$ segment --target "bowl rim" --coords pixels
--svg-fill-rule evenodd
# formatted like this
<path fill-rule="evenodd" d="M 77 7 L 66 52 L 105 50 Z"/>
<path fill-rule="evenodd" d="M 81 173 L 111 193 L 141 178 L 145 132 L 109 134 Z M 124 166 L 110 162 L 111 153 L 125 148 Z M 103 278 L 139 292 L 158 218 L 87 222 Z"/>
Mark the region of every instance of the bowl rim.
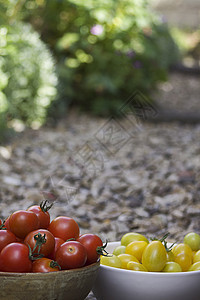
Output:
<path fill-rule="evenodd" d="M 46 276 L 49 275 L 54 276 L 53 274 L 55 274 L 55 276 L 59 274 L 60 275 L 61 273 L 68 274 L 66 273 L 70 274 L 75 272 L 79 272 L 90 269 L 90 268 L 97 267 L 99 268 L 100 266 L 100 260 L 99 258 L 96 262 L 89 265 L 84 266 L 79 268 L 70 269 L 66 270 L 62 270 L 53 272 L 34 272 L 36 273 L 30 272 L 19 273 L 13 272 L 1 272 L 0 270 L 0 277 L 9 277 L 13 276 L 14 277 L 31 276 L 37 277 L 38 275 L 42 276 Z"/>
<path fill-rule="evenodd" d="M 159 275 L 168 277 L 169 276 L 171 277 L 176 276 L 180 276 L 178 277 L 185 276 L 194 276 L 194 274 L 200 274 L 200 270 L 195 271 L 177 272 L 152 272 L 136 271 L 124 269 L 117 268 L 100 264 L 100 268 L 107 270 L 109 270 L 115 272 L 120 272 L 125 273 L 138 274 L 146 276 L 157 276 Z M 119 245 L 122 243 L 119 241 L 115 241 L 114 242 L 110 242 L 106 245 L 118 244 Z"/>

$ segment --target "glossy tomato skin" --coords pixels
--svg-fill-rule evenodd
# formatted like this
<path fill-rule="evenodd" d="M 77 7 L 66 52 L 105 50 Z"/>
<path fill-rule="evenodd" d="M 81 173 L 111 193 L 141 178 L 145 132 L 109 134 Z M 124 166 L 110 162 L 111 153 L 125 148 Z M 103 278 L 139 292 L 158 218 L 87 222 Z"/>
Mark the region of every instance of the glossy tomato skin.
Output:
<path fill-rule="evenodd" d="M 174 262 L 174 255 L 172 251 L 168 251 L 167 253 L 166 251 L 167 257 L 167 262 Z"/>
<path fill-rule="evenodd" d="M 30 259 L 29 258 L 29 250 L 28 246 L 21 243 L 15 242 L 17 243 L 13 243 L 9 244 L 3 248 L 0 254 L 0 270 L 4 272 L 15 272 L 20 273 L 31 272 L 32 268 L 32 263 Z"/>
<path fill-rule="evenodd" d="M 143 235 L 135 232 L 130 232 L 125 234 L 124 234 L 121 239 L 121 245 L 126 246 L 130 243 L 134 241 L 144 241 L 148 243 L 149 243 L 148 239 Z"/>
<path fill-rule="evenodd" d="M 52 272 L 56 272 L 60 270 L 59 268 L 60 267 L 53 264 L 56 262 L 48 258 L 40 258 L 42 259 L 38 259 L 33 262 L 32 271 L 34 273 L 41 273 Z"/>
<path fill-rule="evenodd" d="M 146 241 L 136 241 L 132 242 L 126 246 L 126 248 L 125 253 L 130 254 L 137 258 L 139 261 L 140 262 L 141 262 L 142 256 L 144 250 L 148 244 Z"/>
<path fill-rule="evenodd" d="M 10 231 L 11 231 L 9 223 L 10 216 L 8 217 L 6 218 L 8 219 L 6 219 L 4 224 L 6 229 Z"/>
<path fill-rule="evenodd" d="M 139 271 L 147 272 L 147 270 L 145 266 L 138 262 L 133 261 L 129 261 L 131 262 L 128 262 L 127 267 L 128 270 Z"/>
<path fill-rule="evenodd" d="M 52 221 L 49 226 L 48 230 L 56 237 L 58 237 L 66 241 L 69 239 L 73 238 L 77 239 L 79 235 L 79 227 L 75 220 L 71 218 L 63 216 L 59 216 L 52 220 Z"/>
<path fill-rule="evenodd" d="M 200 269 L 200 261 L 193 263 L 188 270 L 189 271 L 199 271 Z"/>
<path fill-rule="evenodd" d="M 195 253 L 193 257 L 193 263 L 200 261 L 200 250 L 199 250 L 196 252 Z"/>
<path fill-rule="evenodd" d="M 175 262 L 179 264 L 183 272 L 185 272 L 189 269 L 192 264 L 192 259 L 188 254 L 183 252 L 184 253 L 180 253 L 175 256 L 174 261 Z"/>
<path fill-rule="evenodd" d="M 102 247 L 103 245 L 103 243 L 101 239 L 97 235 L 93 234 L 83 234 L 76 240 L 78 241 L 86 248 L 87 254 L 87 260 L 86 264 L 90 264 L 96 262 L 100 256 L 101 255 L 97 253 L 98 247 Z"/>
<path fill-rule="evenodd" d="M 119 260 L 120 258 L 121 264 L 121 268 L 126 269 L 127 269 L 127 266 L 130 261 L 133 261 L 139 263 L 138 259 L 135 257 L 129 254 L 123 253 L 125 254 L 122 254 L 118 255 Z"/>
<path fill-rule="evenodd" d="M 52 253 L 54 249 L 55 245 L 55 239 L 54 237 L 48 230 L 44 229 L 38 229 L 31 232 L 26 236 L 24 240 L 24 244 L 29 245 L 31 248 L 33 250 L 35 246 L 36 242 L 35 236 L 39 234 L 39 233 L 43 236 L 45 235 L 46 242 L 43 244 L 42 245 L 40 250 L 40 254 L 42 254 L 46 257 Z M 38 251 L 38 247 L 37 247 L 33 253 L 37 253 Z"/>
<path fill-rule="evenodd" d="M 182 268 L 181 267 L 178 263 L 174 262 L 170 261 L 172 262 L 167 262 L 165 265 L 164 270 L 163 268 L 162 272 L 182 272 Z"/>
<path fill-rule="evenodd" d="M 35 213 L 37 215 L 39 222 L 39 223 L 38 227 L 42 229 L 47 229 L 50 223 L 50 215 L 48 211 L 43 211 L 39 205 L 35 205 L 30 207 L 26 210 L 29 211 L 31 211 Z"/>
<path fill-rule="evenodd" d="M 0 253 L 4 247 L 11 243 L 16 242 L 17 242 L 17 238 L 16 237 L 11 231 L 7 230 L 0 230 Z"/>
<path fill-rule="evenodd" d="M 70 241 L 63 243 L 59 248 L 56 253 L 56 260 L 60 266 L 63 270 L 69 269 L 73 269 L 82 267 L 85 265 L 87 258 L 87 253 L 85 248 L 80 242 L 76 241 Z"/>
<path fill-rule="evenodd" d="M 172 248 L 172 252 L 176 257 L 179 254 L 184 253 L 191 257 L 192 259 L 193 255 L 192 250 L 189 245 L 182 243 L 180 243 L 176 245 Z"/>
<path fill-rule="evenodd" d="M 184 238 L 184 243 L 190 246 L 190 248 L 194 251 L 198 251 L 200 248 L 200 235 L 194 232 L 191 232 L 187 234 L 186 235 Z"/>
<path fill-rule="evenodd" d="M 121 268 L 122 266 L 121 260 L 120 260 L 118 256 L 114 255 L 110 256 L 101 256 L 100 261 L 102 265 L 104 265 L 116 268 Z"/>
<path fill-rule="evenodd" d="M 155 241 L 157 240 L 150 242 L 145 248 L 142 255 L 142 263 L 146 268 L 148 271 L 153 272 L 160 272 L 164 267 L 167 261 L 167 256 L 165 248 L 163 244 L 159 241 Z"/>
<path fill-rule="evenodd" d="M 56 258 L 56 253 L 58 249 L 65 241 L 60 238 L 56 237 L 55 238 L 55 246 L 53 252 L 47 257 L 53 260 L 57 259 Z"/>
<path fill-rule="evenodd" d="M 38 218 L 36 214 L 35 213 L 31 211 L 20 210 L 15 212 L 9 217 L 9 225 L 10 229 L 17 237 L 21 239 L 25 238 L 28 233 L 32 231 L 37 229 L 39 224 Z"/>
<path fill-rule="evenodd" d="M 119 246 L 118 246 L 113 250 L 113 254 L 117 256 L 121 254 L 124 254 L 126 249 L 126 247 L 121 245 Z"/>

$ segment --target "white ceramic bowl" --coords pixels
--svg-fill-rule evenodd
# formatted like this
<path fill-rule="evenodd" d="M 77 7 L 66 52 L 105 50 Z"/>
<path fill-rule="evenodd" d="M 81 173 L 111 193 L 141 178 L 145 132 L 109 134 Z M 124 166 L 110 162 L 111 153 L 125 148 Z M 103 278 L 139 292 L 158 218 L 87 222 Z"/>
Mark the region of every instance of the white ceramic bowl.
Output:
<path fill-rule="evenodd" d="M 143 272 L 120 269 L 101 265 L 99 269 L 93 290 L 95 297 L 99 300 L 170 300 L 200 300 L 200 271 L 188 272 L 172 273 L 150 272 Z M 120 242 L 108 243 L 106 250 L 111 254 L 116 246 L 120 245 Z"/>

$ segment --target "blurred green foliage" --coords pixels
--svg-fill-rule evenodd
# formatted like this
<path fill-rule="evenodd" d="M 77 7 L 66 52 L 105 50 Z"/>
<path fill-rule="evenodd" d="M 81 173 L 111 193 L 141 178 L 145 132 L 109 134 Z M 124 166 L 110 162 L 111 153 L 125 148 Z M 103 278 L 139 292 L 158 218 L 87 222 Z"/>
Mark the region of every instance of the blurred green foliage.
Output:
<path fill-rule="evenodd" d="M 6 111 L 13 118 L 21 120 L 30 125 L 37 122 L 39 123 L 43 123 L 45 116 L 45 110 L 51 103 L 55 96 L 56 91 L 55 87 L 56 81 L 56 77 L 53 72 L 54 66 L 51 55 L 44 44 L 40 40 L 38 34 L 32 30 L 28 24 L 22 24 L 18 23 L 10 27 L 1 27 L 0 31 L 1 43 L 1 55 L 0 60 L 1 72 L 0 77 L 1 113 Z"/>
<path fill-rule="evenodd" d="M 146 0 L 83 0 L 36 0 L 28 0 L 25 5 L 26 9 L 24 18 L 32 24 L 41 34 L 42 38 L 51 48 L 56 56 L 59 78 L 59 100 L 54 105 L 53 113 L 63 111 L 69 104 L 78 105 L 81 109 L 89 111 L 99 115 L 107 115 L 111 113 L 116 113 L 119 107 L 134 90 L 138 89 L 144 93 L 148 93 L 154 89 L 159 81 L 166 80 L 167 70 L 170 64 L 178 58 L 178 50 L 170 34 L 167 26 L 160 18 L 150 11 Z"/>
<path fill-rule="evenodd" d="M 16 1 L 9 1 L 1 18 L 0 31 L 0 139 L 4 138 L 6 128 L 13 128 L 20 131 L 24 124 L 36 128 L 41 126 L 46 121 L 47 110 L 51 103 L 55 99 L 56 93 L 57 78 L 55 71 L 55 64 L 52 55 L 46 45 L 41 41 L 38 33 L 32 29 L 31 25 L 17 21 L 13 14 Z M 5 6 L 5 2 L 0 2 L 0 8 L 1 14 Z M 8 17 L 4 20 L 4 16 Z"/>
<path fill-rule="evenodd" d="M 158 82 L 166 79 L 168 67 L 173 61 L 177 60 L 179 53 L 166 24 L 150 10 L 146 0 L 83 0 L 0 0 L 0 109 L 1 123 L 4 124 L 6 119 L 10 125 L 12 120 L 19 120 L 30 126 L 38 126 L 44 123 L 47 113 L 55 119 L 65 112 L 69 105 L 75 105 L 84 110 L 100 115 L 106 115 L 117 113 L 119 107 L 129 95 L 137 89 L 146 94 L 153 90 Z M 58 97 L 56 97 L 56 77 L 54 69 L 54 62 L 49 51 L 41 39 L 45 42 L 52 52 L 56 62 L 58 78 Z M 30 23 L 36 31 L 34 32 L 31 28 Z"/>

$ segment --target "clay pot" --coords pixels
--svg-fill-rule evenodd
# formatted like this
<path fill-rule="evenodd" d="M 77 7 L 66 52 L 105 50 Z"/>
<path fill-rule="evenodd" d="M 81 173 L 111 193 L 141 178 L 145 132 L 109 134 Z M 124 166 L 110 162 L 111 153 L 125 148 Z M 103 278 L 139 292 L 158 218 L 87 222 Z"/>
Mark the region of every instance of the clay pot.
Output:
<path fill-rule="evenodd" d="M 58 271 L 59 272 L 39 273 L 14 273 L 0 272 L 0 299 L 3 300 L 81 300 L 85 299 L 91 290 L 93 286 L 99 267 L 99 262 L 78 269 Z"/>

